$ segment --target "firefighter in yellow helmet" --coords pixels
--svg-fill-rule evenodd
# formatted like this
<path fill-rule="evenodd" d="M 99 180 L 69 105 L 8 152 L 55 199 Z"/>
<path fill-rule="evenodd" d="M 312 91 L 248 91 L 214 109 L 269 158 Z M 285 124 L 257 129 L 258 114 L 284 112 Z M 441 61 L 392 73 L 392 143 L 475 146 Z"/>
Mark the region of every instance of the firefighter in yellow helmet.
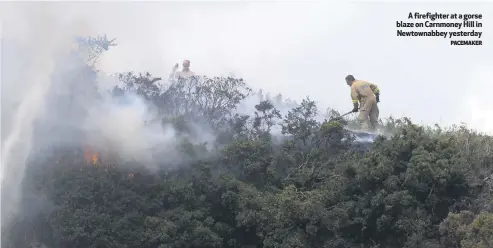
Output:
<path fill-rule="evenodd" d="M 380 91 L 377 85 L 361 80 L 356 80 L 353 75 L 348 75 L 345 79 L 347 84 L 351 89 L 351 96 L 353 104 L 353 113 L 359 112 L 358 120 L 362 129 L 365 130 L 373 131 L 377 128 L 379 115 L 379 111 L 377 103 L 381 100 L 379 99 Z"/>

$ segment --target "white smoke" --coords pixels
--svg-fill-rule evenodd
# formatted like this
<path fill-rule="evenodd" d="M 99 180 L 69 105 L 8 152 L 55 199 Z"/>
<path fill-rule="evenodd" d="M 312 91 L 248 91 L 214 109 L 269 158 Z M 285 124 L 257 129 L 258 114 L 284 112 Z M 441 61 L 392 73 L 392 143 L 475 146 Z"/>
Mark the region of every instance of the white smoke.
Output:
<path fill-rule="evenodd" d="M 88 139 L 87 143 L 95 146 L 100 145 L 99 149 L 108 148 L 118 152 L 121 158 L 129 160 L 133 159 L 149 166 L 156 166 L 156 161 L 152 160 L 154 148 L 172 148 L 177 142 L 176 137 L 176 133 L 173 128 L 169 127 L 165 128 L 158 122 L 149 122 L 157 117 L 154 111 L 149 111 L 149 106 L 143 99 L 132 93 L 127 93 L 124 97 L 115 99 L 108 94 L 103 96 L 103 105 L 96 105 L 89 109 L 89 113 L 83 127 Z"/>
<path fill-rule="evenodd" d="M 159 122 L 148 124 L 147 121 L 155 119 L 155 111 L 137 95 L 127 94 L 125 101 L 113 98 L 107 90 L 116 83 L 107 77 L 96 77 L 102 84 L 90 85 L 95 80 L 72 54 L 77 47 L 74 36 L 99 35 L 91 33 L 90 24 L 75 16 L 68 18 L 56 3 L 2 4 L 0 15 L 3 24 L 2 39 L 13 49 L 6 53 L 2 53 L 2 68 L 7 68 L 8 73 L 2 75 L 1 155 L 1 223 L 4 227 L 16 215 L 21 197 L 21 187 L 29 160 L 37 150 L 32 148 L 44 148 L 43 145 L 76 146 L 88 145 L 100 151 L 110 150 L 127 160 L 134 160 L 153 167 L 158 163 L 175 162 L 180 160 L 173 147 L 178 139 L 172 127 L 162 128 Z M 213 139 L 204 127 L 195 127 L 203 131 L 196 138 L 200 141 Z M 153 153 L 153 149 L 168 150 L 157 157 Z M 74 109 L 86 114 L 79 115 Z M 57 103 L 58 98 L 65 99 Z"/>
<path fill-rule="evenodd" d="M 23 53 L 28 54 L 28 59 L 14 81 L 9 78 L 2 79 L 3 95 L 2 100 L 5 105 L 1 109 L 16 106 L 15 110 L 5 111 L 6 115 L 2 115 L 2 123 L 8 123 L 9 129 L 8 133 L 2 132 L 1 182 L 2 188 L 2 225 L 9 224 L 9 218 L 15 215 L 20 196 L 21 184 L 23 180 L 28 156 L 31 149 L 31 142 L 33 130 L 33 121 L 44 111 L 44 96 L 49 88 L 51 82 L 50 75 L 54 67 L 54 58 L 59 55 L 68 52 L 71 47 L 69 43 L 64 42 L 75 29 L 62 24 L 54 18 L 49 6 L 41 4 L 32 4 L 28 5 L 3 5 L 1 14 L 3 26 L 2 37 L 13 41 L 21 48 Z M 9 63 L 8 59 L 1 62 Z"/>

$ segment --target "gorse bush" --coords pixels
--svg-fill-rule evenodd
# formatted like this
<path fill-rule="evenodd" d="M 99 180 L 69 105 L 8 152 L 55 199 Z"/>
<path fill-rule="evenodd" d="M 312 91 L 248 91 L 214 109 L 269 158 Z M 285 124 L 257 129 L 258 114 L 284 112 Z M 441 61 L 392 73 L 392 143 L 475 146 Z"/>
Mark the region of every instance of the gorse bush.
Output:
<path fill-rule="evenodd" d="M 113 95 L 117 97 L 130 93 L 138 95 L 157 108 L 157 121 L 163 125 L 171 124 L 179 133 L 188 134 L 194 131 L 190 125 L 199 123 L 210 128 L 216 137 L 213 147 L 181 139 L 176 152 L 188 156 L 186 163 L 172 168 L 163 164 L 156 172 L 131 164 L 109 164 L 104 160 L 97 166 L 88 166 L 78 152 L 54 152 L 54 156 L 30 165 L 26 175 L 23 200 L 20 213 L 11 225 L 3 226 L 2 247 L 98 248 L 215 247 L 319 247 L 350 248 L 493 247 L 493 220 L 491 200 L 493 167 L 492 138 L 461 127 L 446 130 L 415 125 L 408 118 L 383 120 L 382 127 L 392 135 L 378 137 L 364 149 L 354 142 L 350 132 L 345 128 L 352 123 L 335 118 L 340 114 L 332 110 L 324 121 L 316 121 L 319 111 L 315 103 L 307 98 L 283 116 L 279 110 L 283 100 L 261 99 L 250 116 L 236 111 L 240 103 L 252 93 L 242 79 L 220 77 L 184 79 L 158 84 L 161 79 L 148 74 L 124 73 L 119 77 L 125 87 L 114 88 Z M 281 133 L 274 135 L 272 130 L 279 126 Z M 159 147 L 164 153 L 170 147 Z"/>

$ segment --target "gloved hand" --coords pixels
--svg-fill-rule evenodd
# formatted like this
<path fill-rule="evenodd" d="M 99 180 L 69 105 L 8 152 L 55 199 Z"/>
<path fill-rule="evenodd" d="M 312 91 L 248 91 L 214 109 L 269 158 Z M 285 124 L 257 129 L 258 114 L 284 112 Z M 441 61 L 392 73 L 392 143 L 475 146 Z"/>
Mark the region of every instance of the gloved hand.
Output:
<path fill-rule="evenodd" d="M 380 102 L 379 95 L 381 94 L 374 94 L 376 95 L 376 100 L 378 104 Z"/>
<path fill-rule="evenodd" d="M 354 103 L 354 106 L 352 112 L 354 113 L 358 112 L 359 107 L 358 109 L 358 103 L 356 103 L 358 102 Z"/>

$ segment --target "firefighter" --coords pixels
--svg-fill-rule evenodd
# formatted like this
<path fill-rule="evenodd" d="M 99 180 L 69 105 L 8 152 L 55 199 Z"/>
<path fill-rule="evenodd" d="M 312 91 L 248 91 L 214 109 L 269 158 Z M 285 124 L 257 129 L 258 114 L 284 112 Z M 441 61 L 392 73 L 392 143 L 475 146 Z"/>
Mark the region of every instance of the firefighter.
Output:
<path fill-rule="evenodd" d="M 379 97 L 380 91 L 377 85 L 361 80 L 356 80 L 353 75 L 348 75 L 345 79 L 347 84 L 351 89 L 351 96 L 353 104 L 353 108 L 352 112 L 356 113 L 359 110 L 358 120 L 361 128 L 367 131 L 375 131 L 378 125 L 379 111 L 377 103 L 380 101 Z"/>
<path fill-rule="evenodd" d="M 182 71 L 178 71 L 177 73 L 178 65 L 179 67 L 178 63 L 173 67 L 172 72 L 170 76 L 171 79 L 174 79 L 180 77 L 186 78 L 197 75 L 192 71 L 190 69 L 190 61 L 188 60 L 184 60 L 182 64 L 183 68 Z"/>

